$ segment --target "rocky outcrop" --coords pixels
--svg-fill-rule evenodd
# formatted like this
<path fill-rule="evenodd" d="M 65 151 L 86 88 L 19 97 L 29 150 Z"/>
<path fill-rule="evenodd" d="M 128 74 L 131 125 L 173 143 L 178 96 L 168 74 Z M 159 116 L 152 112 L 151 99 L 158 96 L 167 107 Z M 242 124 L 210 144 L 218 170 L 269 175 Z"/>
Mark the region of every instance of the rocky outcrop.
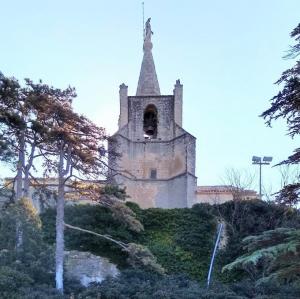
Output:
<path fill-rule="evenodd" d="M 88 252 L 72 251 L 65 251 L 65 262 L 66 276 L 71 279 L 75 279 L 81 282 L 82 286 L 87 286 L 93 282 L 100 282 L 109 277 L 114 277 L 118 275 L 119 271 L 114 263 L 110 263 L 108 259 L 98 256 L 92 254 Z"/>

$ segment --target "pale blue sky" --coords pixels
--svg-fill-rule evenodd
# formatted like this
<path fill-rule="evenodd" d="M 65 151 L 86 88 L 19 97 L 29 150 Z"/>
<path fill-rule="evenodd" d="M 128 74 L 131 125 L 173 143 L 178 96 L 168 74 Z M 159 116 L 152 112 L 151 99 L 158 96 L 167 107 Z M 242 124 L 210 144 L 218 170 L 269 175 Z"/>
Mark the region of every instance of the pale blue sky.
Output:
<path fill-rule="evenodd" d="M 279 89 L 273 84 L 284 70 L 294 62 L 281 59 L 292 42 L 288 34 L 299 23 L 300 0 L 238 0 L 190 1 L 150 0 L 145 2 L 145 17 L 152 17 L 153 41 L 153 53 L 162 94 L 171 94 L 176 79 L 180 78 L 184 86 L 184 111 L 183 116 L 184 128 L 197 138 L 197 173 L 199 185 L 212 185 L 222 183 L 221 177 L 227 167 L 254 169 L 251 163 L 252 155 L 273 155 L 276 163 L 287 157 L 300 142 L 285 136 L 286 128 L 282 122 L 275 123 L 273 129 L 266 128 L 262 119 L 257 116 L 268 107 L 268 101 Z M 142 22 L 141 1 L 106 1 L 96 0 L 8 1 L 0 0 L 1 37 L 0 42 L 0 69 L 6 76 L 14 76 L 20 79 L 27 77 L 36 80 L 41 78 L 45 82 L 61 88 L 76 86 L 78 97 L 74 104 L 76 111 L 86 115 L 113 134 L 116 130 L 119 111 L 118 86 L 123 82 L 129 86 L 129 95 L 135 95 L 142 56 Z M 274 192 L 279 180 L 276 168 L 264 168 L 264 180 L 273 184 Z"/>

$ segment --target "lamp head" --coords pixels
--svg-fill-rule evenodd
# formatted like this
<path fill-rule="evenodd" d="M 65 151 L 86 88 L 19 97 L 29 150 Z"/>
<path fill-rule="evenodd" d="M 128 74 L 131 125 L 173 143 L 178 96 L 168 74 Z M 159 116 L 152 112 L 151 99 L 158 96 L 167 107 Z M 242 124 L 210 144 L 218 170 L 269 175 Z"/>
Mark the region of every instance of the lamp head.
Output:
<path fill-rule="evenodd" d="M 255 163 L 260 163 L 261 161 L 261 157 L 255 156 L 252 157 L 252 162 Z"/>
<path fill-rule="evenodd" d="M 270 162 L 268 163 L 272 162 L 273 157 L 269 156 L 264 156 L 263 159 L 264 162 Z"/>

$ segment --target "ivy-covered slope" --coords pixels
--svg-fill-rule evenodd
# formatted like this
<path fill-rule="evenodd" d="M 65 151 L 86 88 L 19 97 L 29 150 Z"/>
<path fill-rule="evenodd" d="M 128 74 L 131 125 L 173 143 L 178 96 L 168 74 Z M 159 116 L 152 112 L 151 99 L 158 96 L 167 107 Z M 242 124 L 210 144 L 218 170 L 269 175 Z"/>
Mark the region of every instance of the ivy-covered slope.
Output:
<path fill-rule="evenodd" d="M 127 203 L 135 213 L 144 226 L 144 232 L 136 233 L 129 230 L 123 225 L 113 218 L 110 211 L 104 207 L 84 205 L 66 207 L 65 222 L 83 228 L 104 234 L 109 234 L 114 238 L 126 242 L 132 242 L 146 245 L 156 257 L 158 261 L 166 270 L 168 274 L 185 273 L 196 280 L 203 281 L 206 277 L 216 234 L 217 222 L 220 218 L 226 225 L 227 245 L 225 249 L 220 251 L 216 261 L 214 275 L 218 280 L 227 281 L 239 280 L 244 276 L 239 271 L 228 274 L 221 274 L 221 268 L 232 261 L 243 253 L 242 239 L 247 236 L 258 234 L 266 230 L 282 227 L 300 227 L 300 218 L 297 210 L 284 208 L 273 204 L 260 201 L 243 201 L 241 202 L 229 202 L 216 206 L 212 206 L 205 204 L 199 204 L 190 209 L 172 209 L 168 210 L 158 209 L 152 209 L 142 210 L 134 203 Z M 72 230 L 66 229 L 65 240 L 67 248 L 88 251 L 98 255 L 108 257 L 122 268 L 128 267 L 126 260 L 127 256 L 116 245 L 98 237 Z M 42 217 L 44 234 L 47 242 L 54 243 L 55 212 L 49 209 Z"/>

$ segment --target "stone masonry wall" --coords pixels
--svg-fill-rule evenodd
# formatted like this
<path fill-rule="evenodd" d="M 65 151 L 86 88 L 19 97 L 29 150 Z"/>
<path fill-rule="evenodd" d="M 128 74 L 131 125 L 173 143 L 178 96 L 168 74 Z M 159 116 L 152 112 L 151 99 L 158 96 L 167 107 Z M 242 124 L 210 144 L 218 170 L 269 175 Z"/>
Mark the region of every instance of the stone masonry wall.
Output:
<path fill-rule="evenodd" d="M 109 161 L 109 165 L 119 171 L 111 171 L 113 182 L 126 187 L 127 193 L 130 197 L 129 200 L 137 203 L 143 208 L 157 207 L 166 208 L 180 208 L 191 206 L 195 200 L 196 185 L 195 168 L 195 151 L 196 139 L 191 135 L 181 128 L 182 98 L 182 84 L 176 83 L 174 91 L 174 95 L 160 96 L 131 96 L 127 97 L 127 86 L 121 86 L 124 91 L 120 92 L 121 113 L 120 118 L 122 126 L 119 127 L 119 131 L 110 138 L 109 147 L 109 152 L 115 151 L 118 155 L 116 156 L 110 155 Z M 143 125 L 144 115 L 146 109 L 149 105 L 154 105 L 157 110 L 157 135 L 155 139 L 149 139 L 145 138 Z M 128 115 L 128 123 L 123 123 Z M 178 109 L 174 108 L 175 100 Z M 125 111 L 128 106 L 128 114 Z"/>
<path fill-rule="evenodd" d="M 138 203 L 141 208 L 149 208 L 153 207 L 166 208 L 182 208 L 187 207 L 187 198 L 186 189 L 187 182 L 186 175 L 182 175 L 177 177 L 170 180 L 129 180 L 125 178 L 123 181 L 127 188 L 126 187 L 127 194 L 131 197 L 127 200 Z"/>
<path fill-rule="evenodd" d="M 119 137 L 117 143 L 120 156 L 117 160 L 118 160 L 117 164 L 120 165 L 134 177 L 140 179 L 150 179 L 151 170 L 156 170 L 156 175 L 157 179 L 168 179 L 174 177 L 187 171 L 186 166 L 186 161 L 190 158 L 187 156 L 186 143 L 186 139 L 184 135 L 180 136 L 172 141 L 166 142 L 147 141 L 141 142 L 132 142 L 125 138 Z M 193 170 L 190 166 L 191 170 Z"/>
<path fill-rule="evenodd" d="M 191 206 L 194 201 L 196 186 L 196 178 L 194 174 L 195 153 L 194 149 L 195 145 L 195 137 L 185 133 L 169 141 L 131 141 L 127 138 L 121 135 L 114 136 L 115 146 L 120 155 L 116 160 L 116 165 L 120 165 L 122 169 L 126 170 L 125 176 L 121 175 L 114 176 L 117 183 L 127 187 L 127 194 L 131 197 L 129 200 L 136 202 L 143 208 L 155 207 L 170 208 Z M 151 178 L 151 170 L 156 170 L 156 178 Z"/>
<path fill-rule="evenodd" d="M 144 140 L 143 122 L 144 112 L 148 105 L 152 104 L 157 108 L 158 116 L 157 140 L 169 140 L 175 138 L 174 107 L 174 96 L 145 96 L 141 97 L 128 97 L 128 123 L 128 138 L 133 141 L 137 141 Z"/>

